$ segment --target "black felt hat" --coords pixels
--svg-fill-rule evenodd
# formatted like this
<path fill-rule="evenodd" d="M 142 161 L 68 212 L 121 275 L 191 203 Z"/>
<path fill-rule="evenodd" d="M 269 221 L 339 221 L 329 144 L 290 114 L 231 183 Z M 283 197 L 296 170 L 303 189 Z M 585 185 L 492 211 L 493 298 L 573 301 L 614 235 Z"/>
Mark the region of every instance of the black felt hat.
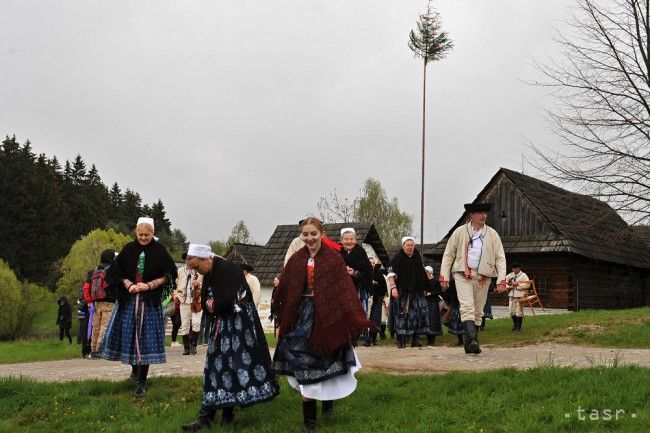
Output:
<path fill-rule="evenodd" d="M 469 203 L 464 205 L 465 210 L 471 213 L 474 212 L 489 212 L 491 209 L 493 205 L 492 203 Z"/>
<path fill-rule="evenodd" d="M 241 264 L 240 266 L 242 270 L 248 271 L 249 272 L 253 272 L 254 270 L 254 269 L 251 265 L 247 264 Z"/>

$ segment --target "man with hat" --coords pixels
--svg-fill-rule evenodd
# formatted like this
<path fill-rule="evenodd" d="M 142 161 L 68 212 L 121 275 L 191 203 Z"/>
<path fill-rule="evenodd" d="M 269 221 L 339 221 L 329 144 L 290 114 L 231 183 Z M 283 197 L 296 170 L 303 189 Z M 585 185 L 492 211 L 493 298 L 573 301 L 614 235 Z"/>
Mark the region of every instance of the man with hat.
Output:
<path fill-rule="evenodd" d="M 261 291 L 261 285 L 258 278 L 254 275 L 252 273 L 255 269 L 249 264 L 246 263 L 241 265 L 242 270 L 246 281 L 251 291 L 252 296 L 255 307 L 258 308 L 260 299 Z"/>
<path fill-rule="evenodd" d="M 473 203 L 463 205 L 469 214 L 468 222 L 454 230 L 448 241 L 442 260 L 440 276 L 441 287 L 445 289 L 449 287 L 452 272 L 456 286 L 460 308 L 461 319 L 464 330 L 464 343 L 465 353 L 479 354 L 481 350 L 477 336 L 477 327 L 480 326 L 489 286 L 492 278 L 497 278 L 497 291 L 501 293 L 505 291 L 506 260 L 501 240 L 497 232 L 492 228 L 486 225 L 487 214 L 492 207 L 492 203 Z"/>
<path fill-rule="evenodd" d="M 530 286 L 529 279 L 526 273 L 523 272 L 520 263 L 513 263 L 511 266 L 512 272 L 506 276 L 506 289 L 509 290 L 508 296 L 509 298 L 509 309 L 510 315 L 513 321 L 513 325 L 512 332 L 520 333 L 523 320 L 523 308 L 518 300 L 526 295 Z"/>

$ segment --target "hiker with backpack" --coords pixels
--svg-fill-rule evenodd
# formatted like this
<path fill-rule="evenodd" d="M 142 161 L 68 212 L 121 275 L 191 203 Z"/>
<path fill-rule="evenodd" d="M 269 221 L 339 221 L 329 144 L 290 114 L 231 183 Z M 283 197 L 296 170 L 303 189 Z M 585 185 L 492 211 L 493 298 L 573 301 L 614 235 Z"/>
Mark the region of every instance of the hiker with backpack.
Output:
<path fill-rule="evenodd" d="M 88 272 L 87 278 L 83 288 L 84 299 L 90 310 L 94 310 L 92 317 L 88 317 L 88 322 L 92 323 L 91 342 L 91 350 L 87 358 L 99 359 L 99 348 L 105 332 L 115 304 L 116 296 L 116 291 L 115 282 L 109 282 L 106 277 L 106 273 L 114 261 L 116 255 L 114 249 L 106 249 L 101 253 L 99 265 Z"/>

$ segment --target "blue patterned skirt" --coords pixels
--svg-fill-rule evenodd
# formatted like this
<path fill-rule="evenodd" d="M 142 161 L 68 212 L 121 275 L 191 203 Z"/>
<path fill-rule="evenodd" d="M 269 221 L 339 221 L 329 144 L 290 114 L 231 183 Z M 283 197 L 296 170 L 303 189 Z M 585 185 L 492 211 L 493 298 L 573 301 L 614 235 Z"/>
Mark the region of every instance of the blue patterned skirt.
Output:
<path fill-rule="evenodd" d="M 214 325 L 214 331 L 209 341 L 204 371 L 204 394 L 201 405 L 219 408 L 239 406 L 244 407 L 269 401 L 279 394 L 279 386 L 272 368 L 269 350 L 256 308 L 252 302 L 245 301 L 237 304 L 238 311 L 233 311 L 218 318 Z"/>
<path fill-rule="evenodd" d="M 396 333 L 399 335 L 430 334 L 429 315 L 429 309 L 425 297 L 418 291 L 398 296 L 399 306 L 398 314 L 396 318 Z"/>
<path fill-rule="evenodd" d="M 139 296 L 130 296 L 123 305 L 120 300 L 116 302 L 114 310 L 110 318 L 100 349 L 101 358 L 109 360 L 118 360 L 125 364 L 134 365 L 160 364 L 166 362 L 164 340 L 163 314 L 161 305 L 138 302 L 136 312 L 136 300 Z"/>
<path fill-rule="evenodd" d="M 313 297 L 303 297 L 300 305 L 298 322 L 294 330 L 286 334 L 279 340 L 274 354 L 273 367 L 278 375 L 293 376 L 300 385 L 304 385 L 322 382 L 333 377 L 346 374 L 352 366 L 356 365 L 355 355 L 351 344 L 345 344 L 333 355 L 318 358 L 309 351 L 309 343 L 314 321 L 314 302 Z"/>

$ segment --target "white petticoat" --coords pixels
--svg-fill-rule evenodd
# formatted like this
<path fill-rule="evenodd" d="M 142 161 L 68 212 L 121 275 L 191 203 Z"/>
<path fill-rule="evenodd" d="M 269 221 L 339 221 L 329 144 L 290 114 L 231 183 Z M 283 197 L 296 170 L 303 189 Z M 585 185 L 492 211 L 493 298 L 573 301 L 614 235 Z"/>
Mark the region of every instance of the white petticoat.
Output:
<path fill-rule="evenodd" d="M 354 375 L 362 367 L 356 352 L 353 348 L 356 365 L 351 367 L 346 374 L 333 377 L 324 381 L 312 384 L 300 385 L 293 376 L 287 376 L 289 385 L 300 392 L 303 397 L 316 400 L 335 400 L 344 398 L 353 393 L 357 385 L 357 380 Z"/>

